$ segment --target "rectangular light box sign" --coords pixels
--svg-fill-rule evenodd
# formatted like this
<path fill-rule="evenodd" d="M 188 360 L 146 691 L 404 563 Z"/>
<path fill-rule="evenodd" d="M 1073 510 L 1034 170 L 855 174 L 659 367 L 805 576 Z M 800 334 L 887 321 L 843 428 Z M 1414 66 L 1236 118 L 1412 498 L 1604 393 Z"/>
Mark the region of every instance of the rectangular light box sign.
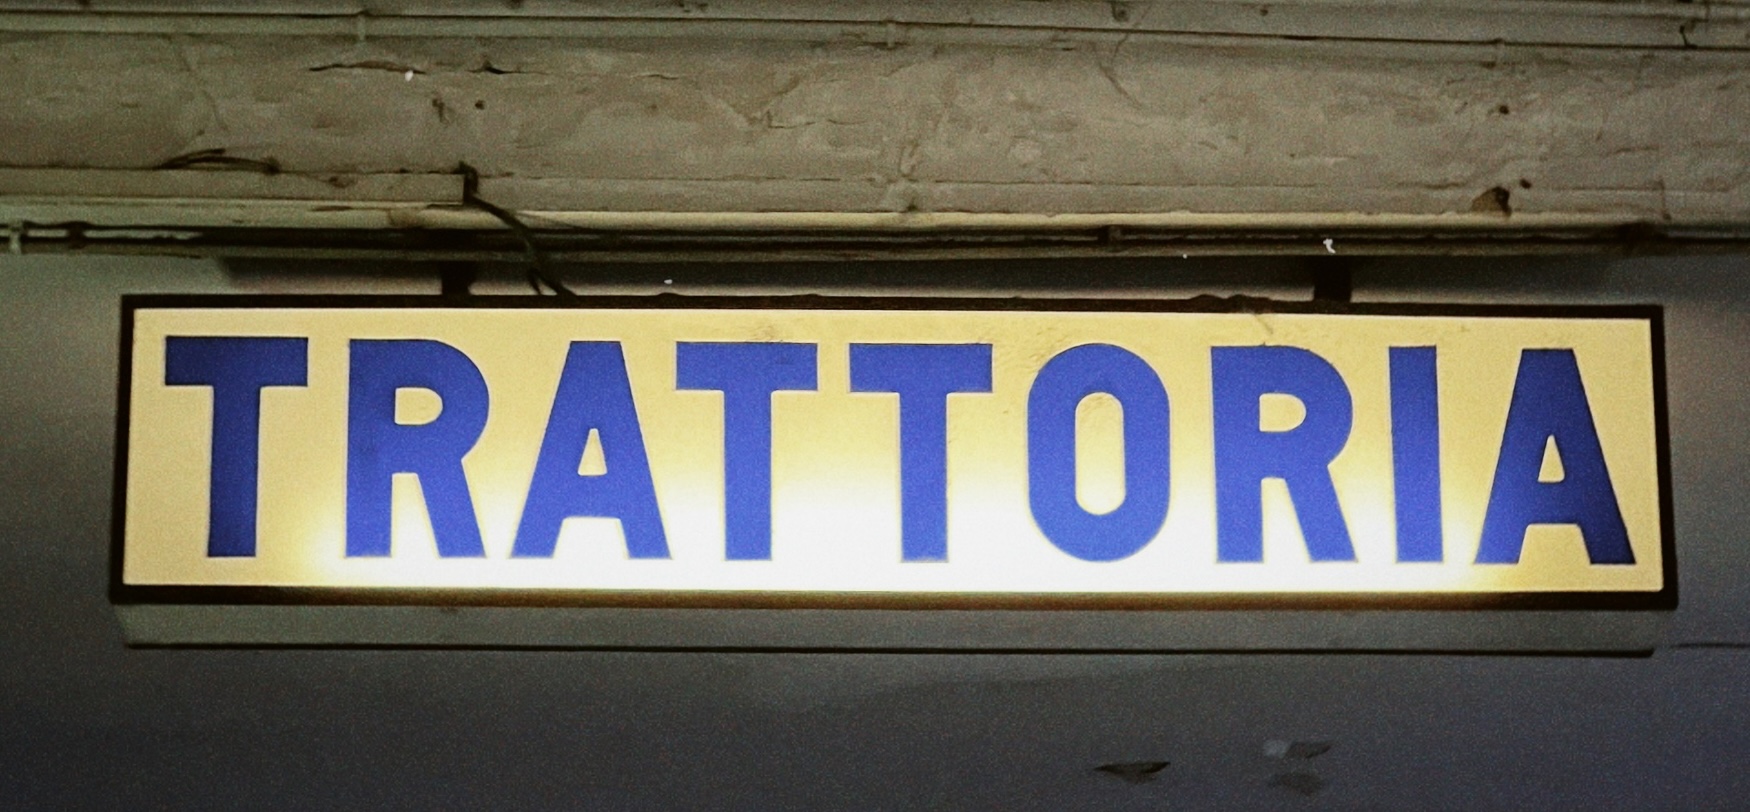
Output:
<path fill-rule="evenodd" d="M 670 296 L 584 299 L 578 307 L 537 300 L 293 297 L 134 297 L 125 301 L 113 595 L 132 643 L 1065 650 L 1645 650 L 1676 597 L 1666 468 L 1660 321 L 1657 307 L 1429 307 L 1260 303 L 929 299 L 706 299 Z"/>

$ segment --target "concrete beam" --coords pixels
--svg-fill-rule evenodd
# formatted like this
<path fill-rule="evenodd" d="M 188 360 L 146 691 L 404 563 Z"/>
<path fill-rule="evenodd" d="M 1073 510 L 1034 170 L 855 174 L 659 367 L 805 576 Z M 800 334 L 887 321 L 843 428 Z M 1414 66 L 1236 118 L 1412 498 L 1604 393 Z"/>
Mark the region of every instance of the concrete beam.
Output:
<path fill-rule="evenodd" d="M 1578 2 L 1477 3 L 983 2 L 896 5 L 897 20 L 874 19 L 865 4 L 737 2 L 703 4 L 529 3 L 510 15 L 464 0 L 420 5 L 311 2 L 275 6 L 307 15 L 221 13 L 197 3 L 126 4 L 133 12 L 55 11 L 65 3 L 6 4 L 0 18 L 0 222 L 77 220 L 111 226 L 493 229 L 496 220 L 461 205 L 458 164 L 479 169 L 481 197 L 525 214 L 533 226 L 611 229 L 868 229 L 1118 227 L 1218 232 L 1360 228 L 1403 234 L 1525 229 L 1555 234 L 1630 226 L 1677 236 L 1738 238 L 1750 233 L 1750 32 L 1744 6 Z"/>

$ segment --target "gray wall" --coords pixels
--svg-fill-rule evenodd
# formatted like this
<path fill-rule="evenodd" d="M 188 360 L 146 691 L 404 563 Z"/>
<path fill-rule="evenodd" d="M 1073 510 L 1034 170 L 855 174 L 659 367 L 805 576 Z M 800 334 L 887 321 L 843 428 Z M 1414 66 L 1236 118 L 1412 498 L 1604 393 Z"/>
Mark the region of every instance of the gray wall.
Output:
<path fill-rule="evenodd" d="M 1063 656 L 238 650 L 126 650 L 105 597 L 119 294 L 239 290 L 433 290 L 435 282 L 328 268 L 299 278 L 283 263 L 223 267 L 185 259 L 0 257 L 0 809 L 490 808 L 495 809 L 729 809 L 1744 808 L 1750 785 L 1750 637 L 1746 406 L 1741 380 L 1750 370 L 1750 258 L 1607 260 L 1401 260 L 1363 265 L 1357 273 L 1357 300 L 1659 303 L 1666 306 L 1676 521 L 1682 601 L 1664 648 L 1647 659 L 1452 656 Z M 864 291 L 910 284 L 959 291 L 1011 286 L 1049 293 L 1239 292 L 1304 297 L 1298 267 L 1279 260 L 1181 263 L 1043 263 L 759 268 L 627 267 L 595 270 L 593 278 L 616 290 L 793 288 Z M 1131 785 L 1092 770 L 1099 763 L 1171 760 L 1154 782 Z M 1329 751 L 1310 759 L 1269 757 L 1267 741 L 1331 742 Z M 516 292 L 510 274 L 483 289 Z"/>

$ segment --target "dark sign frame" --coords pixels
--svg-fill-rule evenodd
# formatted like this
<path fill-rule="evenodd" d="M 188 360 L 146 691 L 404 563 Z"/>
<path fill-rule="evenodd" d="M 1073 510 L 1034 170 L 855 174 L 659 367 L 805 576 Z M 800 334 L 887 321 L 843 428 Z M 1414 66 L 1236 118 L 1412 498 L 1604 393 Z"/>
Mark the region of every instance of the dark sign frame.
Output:
<path fill-rule="evenodd" d="M 1175 299 L 1088 299 L 784 296 L 694 296 L 668 293 L 645 296 L 582 296 L 572 300 L 526 296 L 287 295 L 131 295 L 122 297 L 109 594 L 114 605 L 205 605 L 650 608 L 887 610 L 1204 611 L 1514 610 L 1671 611 L 1678 605 L 1663 318 L 1659 305 L 1503 305 L 1282 301 L 1244 297 Z M 134 585 L 122 582 L 135 311 L 160 308 L 193 309 L 737 309 L 1209 313 L 1266 313 L 1363 316 L 1437 316 L 1475 318 L 1610 319 L 1647 321 L 1650 329 L 1658 477 L 1663 585 L 1658 592 L 1356 593 L 1217 593 L 1187 594 L 1007 593 L 999 595 L 911 593 L 754 592 L 484 588 L 397 588 Z"/>

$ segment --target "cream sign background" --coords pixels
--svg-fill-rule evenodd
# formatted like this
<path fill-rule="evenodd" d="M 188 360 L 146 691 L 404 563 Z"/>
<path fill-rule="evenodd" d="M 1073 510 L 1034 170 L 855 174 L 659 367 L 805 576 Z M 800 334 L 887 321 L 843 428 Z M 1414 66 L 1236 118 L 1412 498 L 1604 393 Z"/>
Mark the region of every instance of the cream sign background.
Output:
<path fill-rule="evenodd" d="M 394 587 L 723 592 L 1236 594 L 1241 593 L 1656 593 L 1666 585 L 1653 310 L 1455 312 L 1451 315 L 1145 312 L 986 310 L 962 301 L 919 310 L 675 307 L 421 308 L 304 302 L 284 307 L 143 298 L 131 302 L 120 568 L 124 586 Z"/>

